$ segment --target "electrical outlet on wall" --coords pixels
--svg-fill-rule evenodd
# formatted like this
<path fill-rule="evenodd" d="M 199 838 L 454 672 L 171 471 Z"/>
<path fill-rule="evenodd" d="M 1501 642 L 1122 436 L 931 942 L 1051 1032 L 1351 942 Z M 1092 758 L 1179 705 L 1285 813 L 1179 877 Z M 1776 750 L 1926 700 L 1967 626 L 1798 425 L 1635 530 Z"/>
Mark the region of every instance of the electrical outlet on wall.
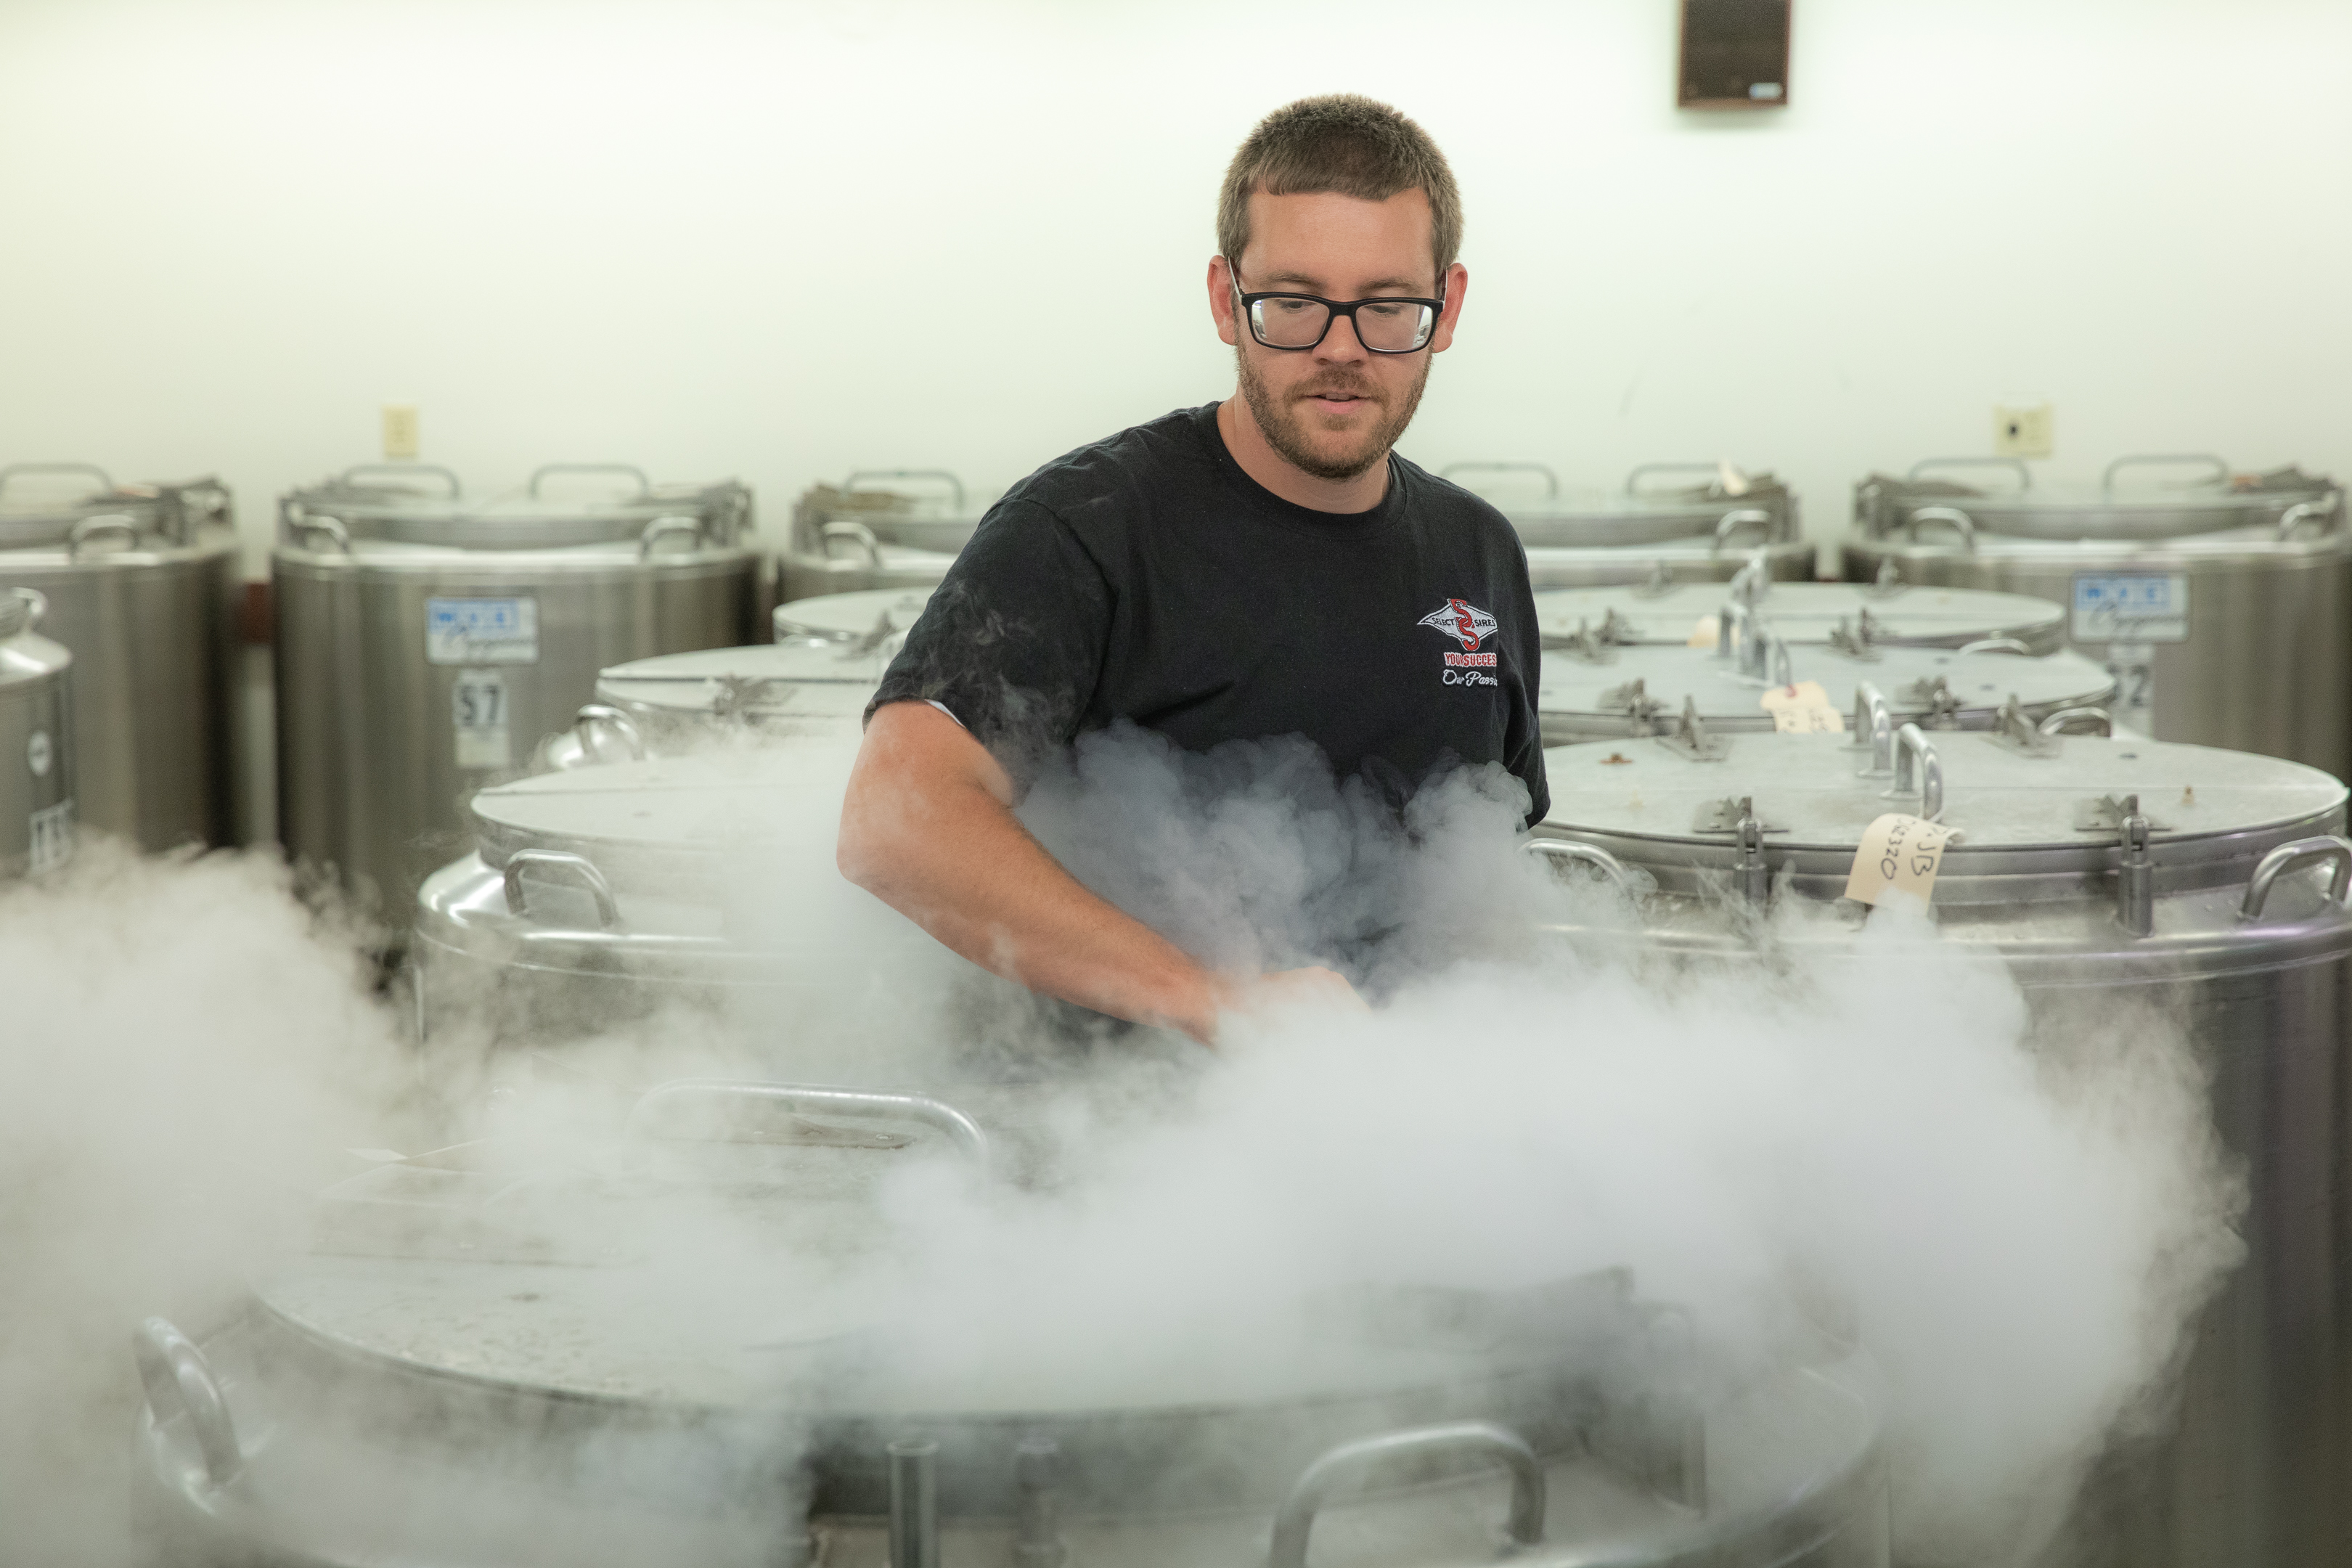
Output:
<path fill-rule="evenodd" d="M 2053 455 L 2053 406 L 2046 402 L 2034 405 L 1996 405 L 1994 409 L 1994 451 L 1997 456 L 2030 458 L 2045 458 Z"/>
<path fill-rule="evenodd" d="M 383 457 L 387 458 L 415 458 L 419 454 L 419 418 L 417 406 L 410 404 L 384 404 L 382 408 L 382 445 Z"/>

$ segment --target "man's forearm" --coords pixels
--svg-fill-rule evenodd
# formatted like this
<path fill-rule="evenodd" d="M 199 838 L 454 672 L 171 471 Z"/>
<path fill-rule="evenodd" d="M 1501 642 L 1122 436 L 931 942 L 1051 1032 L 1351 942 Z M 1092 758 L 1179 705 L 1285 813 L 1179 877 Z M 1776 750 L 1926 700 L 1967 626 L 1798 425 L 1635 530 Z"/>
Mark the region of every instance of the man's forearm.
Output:
<path fill-rule="evenodd" d="M 1173 944 L 1078 884 L 1022 826 L 1010 808 L 1010 784 L 982 750 L 944 715 L 915 704 L 898 704 L 877 712 L 845 800 L 838 858 L 843 872 L 964 957 L 1029 988 L 1132 1021 L 1173 1026 L 1205 1040 L 1213 1032 L 1225 986 Z"/>

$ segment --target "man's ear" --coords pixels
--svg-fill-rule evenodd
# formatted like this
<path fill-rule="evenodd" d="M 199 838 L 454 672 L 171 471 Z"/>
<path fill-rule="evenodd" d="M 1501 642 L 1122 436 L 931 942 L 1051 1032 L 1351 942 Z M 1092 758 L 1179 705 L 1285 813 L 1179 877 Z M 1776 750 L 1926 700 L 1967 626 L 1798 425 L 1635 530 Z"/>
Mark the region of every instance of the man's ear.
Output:
<path fill-rule="evenodd" d="M 1452 342 L 1467 289 L 1467 269 L 1462 263 L 1455 262 L 1447 268 L 1444 284 L 1444 305 L 1433 332 L 1430 353 L 1444 352 Z"/>
<path fill-rule="evenodd" d="M 1221 340 L 1229 346 L 1236 344 L 1239 331 L 1232 272 L 1225 258 L 1221 255 L 1211 258 L 1207 280 L 1211 309 Z"/>

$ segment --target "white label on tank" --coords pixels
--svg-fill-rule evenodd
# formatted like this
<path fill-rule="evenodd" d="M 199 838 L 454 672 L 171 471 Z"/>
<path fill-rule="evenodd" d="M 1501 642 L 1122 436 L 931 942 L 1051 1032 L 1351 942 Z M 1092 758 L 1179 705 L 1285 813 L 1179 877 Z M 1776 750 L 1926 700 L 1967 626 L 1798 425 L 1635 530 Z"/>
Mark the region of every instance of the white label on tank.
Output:
<path fill-rule="evenodd" d="M 530 664 L 539 660 L 537 605 L 534 597 L 522 596 L 499 598 L 429 598 L 426 603 L 426 647 L 428 662 L 436 665 Z"/>
<path fill-rule="evenodd" d="M 2083 574 L 2073 577 L 2072 639 L 2092 643 L 2123 640 L 2143 643 L 2179 643 L 2189 638 L 2189 585 L 2187 574 Z"/>
<path fill-rule="evenodd" d="M 1886 814 L 1874 820 L 1865 831 L 1850 870 L 1845 897 L 1874 907 L 1892 890 L 1929 901 L 1946 847 L 1959 836 L 1953 828 L 1904 814 Z"/>
<path fill-rule="evenodd" d="M 2156 649 L 2151 642 L 2109 641 L 2105 652 L 2105 668 L 2118 687 L 2108 706 L 2113 723 L 2144 735 L 2153 735 L 2153 669 Z"/>
<path fill-rule="evenodd" d="M 69 799 L 30 814 L 29 870 L 37 874 L 68 859 L 73 848 L 75 834 L 75 804 Z"/>
<path fill-rule="evenodd" d="M 459 673 L 451 687 L 455 765 L 461 769 L 505 769 L 512 766 L 509 694 L 504 675 L 495 670 L 466 669 Z"/>
<path fill-rule="evenodd" d="M 47 776 L 53 763 L 54 745 L 47 731 L 34 731 L 29 738 L 26 750 L 26 764 L 34 777 L 40 778 Z"/>

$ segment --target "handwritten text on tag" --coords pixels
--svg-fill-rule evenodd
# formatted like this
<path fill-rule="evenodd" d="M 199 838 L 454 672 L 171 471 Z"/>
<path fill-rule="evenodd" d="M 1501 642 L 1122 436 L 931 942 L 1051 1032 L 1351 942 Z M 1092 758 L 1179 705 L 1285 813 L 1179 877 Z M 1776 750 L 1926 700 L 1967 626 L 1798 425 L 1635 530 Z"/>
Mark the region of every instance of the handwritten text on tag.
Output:
<path fill-rule="evenodd" d="M 1930 899 L 1944 851 L 1958 836 L 1956 829 L 1904 814 L 1887 814 L 1875 818 L 1864 832 L 1850 872 L 1845 897 L 1874 906 L 1891 889 L 1906 893 L 1925 902 Z"/>
<path fill-rule="evenodd" d="M 1842 733 L 1844 730 L 1844 715 L 1831 702 L 1820 682 L 1807 680 L 1786 686 L 1774 686 L 1764 690 L 1759 705 L 1772 716 L 1777 732 Z"/>

